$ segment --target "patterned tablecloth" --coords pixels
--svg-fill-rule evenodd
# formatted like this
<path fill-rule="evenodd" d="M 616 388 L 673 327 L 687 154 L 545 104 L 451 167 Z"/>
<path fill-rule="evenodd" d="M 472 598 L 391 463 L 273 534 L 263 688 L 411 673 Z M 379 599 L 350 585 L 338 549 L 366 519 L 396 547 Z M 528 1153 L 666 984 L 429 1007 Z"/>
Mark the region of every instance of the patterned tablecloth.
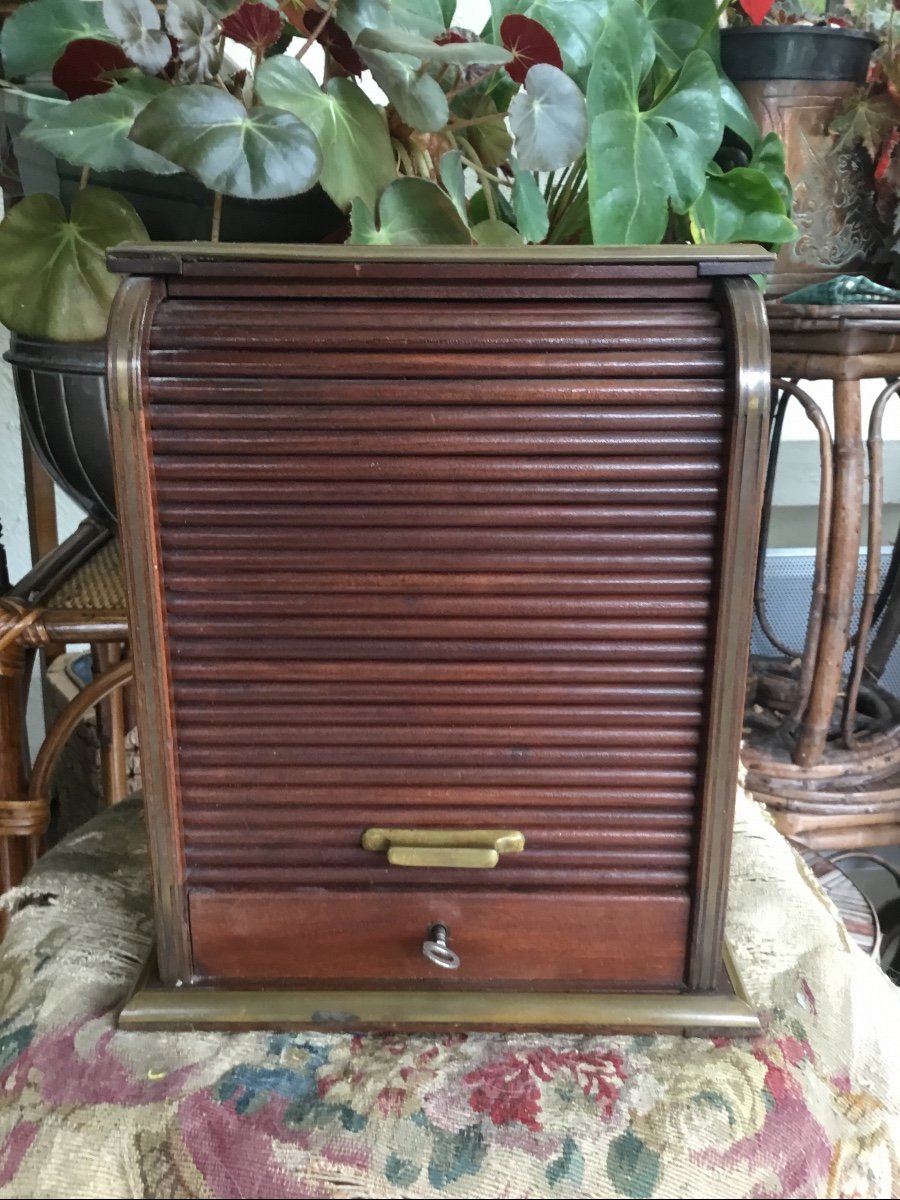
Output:
<path fill-rule="evenodd" d="M 749 989 L 765 1016 L 766 1032 L 754 1040 L 496 1035 L 387 1037 L 310 1034 L 145 1034 L 116 1032 L 112 1015 L 149 943 L 150 923 L 139 803 L 131 800 L 94 821 L 45 857 L 12 901 L 16 913 L 0 956 L 0 1197 L 887 1197 L 900 1195 L 900 995 L 850 941 L 801 863 L 754 803 L 740 800 L 730 912 L 730 935 Z"/>

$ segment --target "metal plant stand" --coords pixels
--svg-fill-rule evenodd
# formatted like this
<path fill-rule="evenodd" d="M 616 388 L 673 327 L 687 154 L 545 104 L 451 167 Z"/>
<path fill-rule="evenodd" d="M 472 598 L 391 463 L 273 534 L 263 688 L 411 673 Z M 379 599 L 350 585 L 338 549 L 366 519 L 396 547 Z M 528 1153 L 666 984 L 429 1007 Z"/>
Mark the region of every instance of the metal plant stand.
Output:
<path fill-rule="evenodd" d="M 870 847 L 900 842 L 900 702 L 878 684 L 900 632 L 900 540 L 883 583 L 880 576 L 883 529 L 883 435 L 886 415 L 900 388 L 900 305 L 808 306 L 774 303 L 769 306 L 775 383 L 772 440 L 763 529 L 765 543 L 781 427 L 789 398 L 797 399 L 819 435 L 822 474 L 812 596 L 805 643 L 799 658 L 775 636 L 767 617 L 763 583 L 764 543 L 757 583 L 757 614 L 765 632 L 786 658 L 756 662 L 744 755 L 749 787 L 773 811 L 779 829 L 818 849 Z M 795 381 L 803 379 L 833 381 L 834 435 L 817 403 Z M 860 553 L 867 462 L 869 490 L 866 566 L 863 599 L 856 615 L 854 601 Z M 867 432 L 862 429 L 860 381 L 869 377 L 888 380 L 874 407 Z M 843 660 L 852 650 L 852 664 L 848 674 Z"/>

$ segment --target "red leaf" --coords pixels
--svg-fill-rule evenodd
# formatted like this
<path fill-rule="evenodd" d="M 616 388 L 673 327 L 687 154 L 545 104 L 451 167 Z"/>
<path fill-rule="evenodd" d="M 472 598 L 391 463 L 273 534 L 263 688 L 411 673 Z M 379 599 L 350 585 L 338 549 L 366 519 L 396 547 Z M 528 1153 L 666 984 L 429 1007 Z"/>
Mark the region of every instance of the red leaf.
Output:
<path fill-rule="evenodd" d="M 365 71 L 365 65 L 353 46 L 347 33 L 337 25 L 333 19 L 329 19 L 316 38 L 328 55 L 351 76 L 360 76 Z M 307 33 L 311 34 L 321 22 L 322 14 L 319 10 L 309 10 L 304 15 L 303 26 Z"/>
<path fill-rule="evenodd" d="M 53 83 L 71 100 L 108 91 L 114 82 L 106 77 L 107 73 L 134 66 L 120 46 L 101 40 L 86 38 L 75 40 L 69 44 L 54 66 L 52 74 Z"/>
<path fill-rule="evenodd" d="M 900 140 L 900 130 L 894 127 L 884 142 L 877 160 L 874 175 L 876 182 L 882 181 L 888 170 L 894 153 Z"/>
<path fill-rule="evenodd" d="M 563 62 L 560 50 L 554 38 L 539 22 L 520 14 L 509 14 L 501 23 L 500 32 L 502 45 L 514 55 L 514 60 L 506 66 L 507 72 L 515 82 L 523 84 L 529 68 L 536 64 L 548 64 L 563 69 Z"/>
<path fill-rule="evenodd" d="M 775 0 L 739 0 L 740 6 L 753 24 L 761 24 L 774 5 Z"/>
<path fill-rule="evenodd" d="M 237 10 L 222 21 L 222 29 L 227 37 L 243 45 L 250 47 L 256 54 L 260 54 L 275 43 L 281 34 L 283 23 L 282 15 L 262 3 L 245 1 Z"/>

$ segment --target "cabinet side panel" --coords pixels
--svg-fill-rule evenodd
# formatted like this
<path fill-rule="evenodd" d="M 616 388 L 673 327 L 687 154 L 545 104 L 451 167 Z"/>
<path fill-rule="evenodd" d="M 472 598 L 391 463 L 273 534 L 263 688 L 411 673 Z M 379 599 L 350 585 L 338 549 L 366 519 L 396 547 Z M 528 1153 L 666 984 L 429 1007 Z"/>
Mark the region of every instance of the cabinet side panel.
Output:
<path fill-rule="evenodd" d="M 744 708 L 770 394 L 770 356 L 765 308 L 761 292 L 751 279 L 731 279 L 723 282 L 722 301 L 727 318 L 734 362 L 735 396 L 727 468 L 711 673 L 708 695 L 709 714 L 706 764 L 702 785 L 697 848 L 697 873 L 692 921 L 688 984 L 694 990 L 708 990 L 717 987 L 722 969 L 722 949 L 740 745 Z"/>
<path fill-rule="evenodd" d="M 153 314 L 166 293 L 162 282 L 134 276 L 120 287 L 111 315 L 108 334 L 108 377 L 111 437 L 115 471 L 117 503 L 129 605 L 131 640 L 137 678 L 136 694 L 149 847 L 155 896 L 158 959 L 163 982 L 168 985 L 190 978 L 190 947 L 185 898 L 181 821 L 172 725 L 170 676 L 160 569 L 154 477 L 147 439 L 144 407 L 147 351 Z"/>

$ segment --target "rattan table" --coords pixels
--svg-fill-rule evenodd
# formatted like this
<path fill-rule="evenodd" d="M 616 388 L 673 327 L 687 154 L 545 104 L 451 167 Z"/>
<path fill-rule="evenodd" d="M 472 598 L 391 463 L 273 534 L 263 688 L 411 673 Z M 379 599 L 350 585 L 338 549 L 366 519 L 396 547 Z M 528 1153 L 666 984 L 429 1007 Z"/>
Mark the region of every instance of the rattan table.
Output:
<path fill-rule="evenodd" d="M 900 843 L 900 702 L 878 685 L 900 628 L 900 552 L 896 550 L 884 584 L 880 579 L 883 532 L 883 443 L 888 407 L 900 388 L 900 305 L 821 306 L 778 303 L 769 304 L 775 400 L 767 502 L 770 506 L 781 421 L 789 398 L 799 401 L 819 436 L 822 471 L 813 591 L 805 645 L 797 662 L 786 647 L 784 662 L 757 664 L 744 757 L 754 795 L 771 807 L 780 830 L 820 849 L 860 847 Z M 854 624 L 854 595 L 859 567 L 867 462 L 869 478 L 867 549 L 864 597 Z M 818 404 L 796 381 L 831 380 L 834 403 L 834 434 Z M 875 405 L 866 435 L 862 427 L 860 380 L 872 378 L 888 380 Z M 766 621 L 759 576 L 757 583 L 757 610 L 767 635 L 777 644 Z M 847 649 L 854 651 L 849 678 L 843 669 Z M 893 428 L 900 426 L 894 407 Z"/>
<path fill-rule="evenodd" d="M 114 803 L 126 793 L 124 745 L 125 719 L 121 687 L 131 679 L 131 663 L 124 655 L 129 633 L 118 545 L 114 532 L 100 521 L 88 517 L 66 541 L 41 559 L 13 590 L 0 598 L 0 894 L 17 885 L 38 856 L 50 816 L 49 783 L 57 757 L 85 711 L 98 704 L 103 794 L 107 803 Z M 33 655 L 52 644 L 89 642 L 94 657 L 94 680 L 71 701 L 48 733 L 29 772 L 25 720 L 25 706 Z"/>

